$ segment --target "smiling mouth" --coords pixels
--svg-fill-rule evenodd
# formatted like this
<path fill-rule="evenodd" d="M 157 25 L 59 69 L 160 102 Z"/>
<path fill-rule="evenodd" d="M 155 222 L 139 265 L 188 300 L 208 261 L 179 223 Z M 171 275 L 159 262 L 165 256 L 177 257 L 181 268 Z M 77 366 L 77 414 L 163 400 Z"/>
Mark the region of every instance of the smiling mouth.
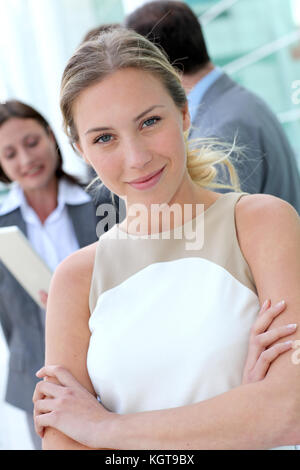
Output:
<path fill-rule="evenodd" d="M 166 166 L 166 164 L 164 167 L 159 170 L 147 175 L 147 176 L 131 181 L 128 184 L 135 189 L 140 190 L 146 190 L 151 188 L 155 186 L 159 181 L 161 177 Z"/>
<path fill-rule="evenodd" d="M 23 174 L 24 177 L 30 176 L 34 176 L 39 173 L 43 169 L 43 165 L 38 165 L 34 167 L 33 167 L 29 170 L 24 173 Z"/>

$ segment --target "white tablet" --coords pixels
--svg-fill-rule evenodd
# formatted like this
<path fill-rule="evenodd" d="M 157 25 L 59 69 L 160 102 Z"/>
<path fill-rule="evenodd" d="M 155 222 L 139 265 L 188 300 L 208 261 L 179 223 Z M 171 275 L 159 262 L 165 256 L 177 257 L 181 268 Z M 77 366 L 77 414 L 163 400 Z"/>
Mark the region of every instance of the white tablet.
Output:
<path fill-rule="evenodd" d="M 17 226 L 6 227 L 0 228 L 0 259 L 11 273 L 22 286 L 39 306 L 44 307 L 40 300 L 39 293 L 40 290 L 45 290 L 48 294 L 52 273 L 50 269 L 33 248 L 28 240 Z"/>

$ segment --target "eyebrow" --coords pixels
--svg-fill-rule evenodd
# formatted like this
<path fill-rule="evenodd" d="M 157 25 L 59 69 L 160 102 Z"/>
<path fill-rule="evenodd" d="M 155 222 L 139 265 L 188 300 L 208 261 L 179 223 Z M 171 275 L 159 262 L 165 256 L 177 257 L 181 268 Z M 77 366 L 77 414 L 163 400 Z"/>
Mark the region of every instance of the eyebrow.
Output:
<path fill-rule="evenodd" d="M 154 105 L 148 108 L 136 117 L 133 120 L 134 123 L 156 108 L 161 107 L 166 107 L 163 105 Z M 97 128 L 92 128 L 86 131 L 85 134 L 86 135 L 93 132 L 106 131 L 110 130 L 113 128 L 111 127 L 95 127 Z"/>
<path fill-rule="evenodd" d="M 3 148 L 2 150 L 4 151 L 14 149 L 13 145 L 10 144 L 4 147 Z"/>
<path fill-rule="evenodd" d="M 22 142 L 29 138 L 35 137 L 34 138 L 38 136 L 37 134 L 33 133 L 29 133 L 22 137 Z M 3 150 L 12 149 L 14 148 L 14 144 L 9 144 L 4 147 L 3 146 Z"/>

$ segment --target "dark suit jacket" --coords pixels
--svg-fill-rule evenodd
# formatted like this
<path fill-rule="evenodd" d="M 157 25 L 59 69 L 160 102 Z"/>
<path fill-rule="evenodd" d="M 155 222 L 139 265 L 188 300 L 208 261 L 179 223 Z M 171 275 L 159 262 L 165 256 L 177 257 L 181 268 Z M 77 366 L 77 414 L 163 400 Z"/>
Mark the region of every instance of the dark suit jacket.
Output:
<path fill-rule="evenodd" d="M 125 219 L 126 215 L 126 209 L 125 202 L 121 199 L 115 194 L 111 193 L 111 191 L 98 180 L 88 191 L 94 202 L 97 209 L 97 213 L 99 220 L 97 230 L 98 238 L 105 232 L 112 228 L 115 223 L 121 223 Z M 108 204 L 110 206 L 109 211 L 105 211 Z M 102 205 L 103 211 L 101 208 Z"/>
<path fill-rule="evenodd" d="M 10 353 L 8 378 L 6 394 L 6 401 L 15 406 L 29 412 L 33 410 L 32 397 L 37 380 L 35 376 L 36 371 L 44 365 L 44 319 L 45 311 L 36 304 L 0 261 L 0 320 Z M 79 205 L 67 205 L 68 212 L 72 221 L 80 248 L 97 241 L 96 230 L 97 219 L 95 207 L 92 201 Z M 15 225 L 26 235 L 26 226 L 19 208 L 9 213 L 0 217 L 0 227 Z"/>
<path fill-rule="evenodd" d="M 244 155 L 238 160 L 234 154 L 234 164 L 239 175 L 242 191 L 252 193 L 262 193 L 271 194 L 290 202 L 300 214 L 300 178 L 295 156 L 281 125 L 274 114 L 260 98 L 235 82 L 224 73 L 207 91 L 200 102 L 190 135 L 190 139 L 201 137 L 215 137 L 222 141 L 232 143 L 236 134 L 237 138 L 237 145 L 244 147 Z M 227 183 L 226 173 L 221 178 Z"/>

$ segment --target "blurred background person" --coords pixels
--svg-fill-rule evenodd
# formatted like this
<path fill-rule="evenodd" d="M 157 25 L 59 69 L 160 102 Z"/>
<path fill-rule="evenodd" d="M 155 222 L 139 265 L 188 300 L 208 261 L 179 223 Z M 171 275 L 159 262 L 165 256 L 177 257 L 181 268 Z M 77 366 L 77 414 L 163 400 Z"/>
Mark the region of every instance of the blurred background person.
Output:
<path fill-rule="evenodd" d="M 0 227 L 16 225 L 27 237 L 35 250 L 53 271 L 63 259 L 76 250 L 97 240 L 96 231 L 96 210 L 90 196 L 84 191 L 76 178 L 66 173 L 62 168 L 62 156 L 54 134 L 45 118 L 37 111 L 30 106 L 19 101 L 10 100 L 0 105 L 0 181 L 7 184 L 14 183 L 0 206 Z M 31 435 L 36 449 L 40 448 L 40 443 L 34 431 L 32 412 L 33 408 L 32 395 L 37 380 L 35 373 L 44 362 L 44 332 L 45 310 L 39 307 L 0 261 L 0 320 L 10 353 L 9 369 L 6 393 L 7 402 L 25 411 Z M 46 308 L 47 293 L 41 291 L 41 299 Z"/>
<path fill-rule="evenodd" d="M 206 137 L 214 137 L 231 144 L 235 139 L 237 144 L 243 151 L 243 155 L 233 159 L 239 178 L 242 191 L 253 193 L 265 193 L 277 196 L 289 202 L 300 214 L 300 177 L 294 153 L 279 121 L 263 100 L 234 81 L 211 61 L 198 18 L 187 4 L 177 1 L 152 1 L 136 9 L 125 19 L 125 26 L 145 36 L 165 51 L 171 63 L 182 71 L 183 86 L 188 94 L 189 109 L 191 116 L 192 126 L 189 138 Z M 226 182 L 227 174 L 219 174 L 220 181 Z"/>

